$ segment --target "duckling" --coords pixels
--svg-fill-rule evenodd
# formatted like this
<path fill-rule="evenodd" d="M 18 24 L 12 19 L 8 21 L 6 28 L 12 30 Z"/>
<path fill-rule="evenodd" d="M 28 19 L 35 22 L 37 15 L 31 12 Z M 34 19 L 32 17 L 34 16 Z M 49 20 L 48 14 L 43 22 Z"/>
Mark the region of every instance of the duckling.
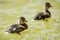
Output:
<path fill-rule="evenodd" d="M 10 28 L 5 32 L 12 33 L 18 33 L 18 34 L 23 31 L 27 29 L 28 27 L 28 25 L 24 22 L 27 22 L 25 18 L 24 17 L 20 17 L 19 24 L 15 24 L 10 26 Z"/>
<path fill-rule="evenodd" d="M 20 32 L 27 29 L 28 27 L 28 25 L 24 22 L 27 22 L 25 18 L 24 17 L 20 17 L 20 22 L 19 20 L 20 24 L 19 22 L 19 27 L 16 28 L 16 32 Z"/>
<path fill-rule="evenodd" d="M 51 14 L 49 10 L 47 10 L 51 7 L 52 7 L 50 3 L 48 2 L 46 2 L 45 5 L 45 12 L 41 12 L 39 13 L 35 16 L 34 20 L 39 20 L 43 19 L 43 20 L 47 18 L 50 18 L 51 16 Z"/>

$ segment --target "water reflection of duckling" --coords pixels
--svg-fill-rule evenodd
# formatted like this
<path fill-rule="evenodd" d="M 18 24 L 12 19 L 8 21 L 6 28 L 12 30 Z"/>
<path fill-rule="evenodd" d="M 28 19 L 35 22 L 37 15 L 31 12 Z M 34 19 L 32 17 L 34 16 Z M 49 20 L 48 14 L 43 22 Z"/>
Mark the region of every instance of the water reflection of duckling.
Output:
<path fill-rule="evenodd" d="M 24 17 L 20 17 L 20 19 L 19 24 L 15 24 L 10 26 L 10 28 L 6 31 L 9 33 L 18 33 L 22 32 L 22 31 L 27 29 L 28 27 L 26 23 L 24 22 L 27 22 L 25 18 Z"/>
<path fill-rule="evenodd" d="M 51 7 L 52 7 L 50 3 L 48 2 L 46 2 L 45 5 L 45 12 L 38 13 L 35 17 L 34 20 L 39 20 L 47 18 L 50 18 L 51 16 L 51 14 L 49 10 L 47 10 Z"/>

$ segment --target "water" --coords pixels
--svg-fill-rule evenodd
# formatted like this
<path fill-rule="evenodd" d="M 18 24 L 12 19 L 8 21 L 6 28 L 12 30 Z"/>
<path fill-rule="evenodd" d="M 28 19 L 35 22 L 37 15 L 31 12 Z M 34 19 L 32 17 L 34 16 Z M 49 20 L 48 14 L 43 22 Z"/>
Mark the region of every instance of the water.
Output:
<path fill-rule="evenodd" d="M 60 40 L 60 2 L 58 2 L 54 0 L 0 0 L 0 40 Z M 21 31 L 21 35 L 15 34 L 5 34 L 4 31 L 6 29 L 10 26 L 9 25 L 13 24 L 18 23 L 19 18 L 20 16 L 24 16 L 28 22 L 27 23 L 29 27 L 28 29 L 22 32 Z M 51 3 L 53 6 L 54 7 L 50 8 L 51 14 L 52 14 L 51 18 L 47 19 L 50 21 L 46 21 L 40 20 L 39 21 L 37 20 L 38 21 L 33 20 L 34 16 L 39 12 L 43 11 L 45 9 L 43 7 L 45 2 L 47 2 L 47 1 Z"/>

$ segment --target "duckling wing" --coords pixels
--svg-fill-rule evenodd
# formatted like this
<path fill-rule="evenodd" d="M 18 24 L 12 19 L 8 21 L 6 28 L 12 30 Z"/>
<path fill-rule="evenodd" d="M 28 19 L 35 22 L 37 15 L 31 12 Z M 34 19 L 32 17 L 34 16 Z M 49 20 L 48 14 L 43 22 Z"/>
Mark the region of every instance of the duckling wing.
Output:
<path fill-rule="evenodd" d="M 19 33 L 19 32 L 23 31 L 28 28 L 27 24 L 21 24 L 23 25 L 19 25 L 16 29 L 15 32 Z"/>
<path fill-rule="evenodd" d="M 19 24 L 13 24 L 13 26 L 12 24 L 8 30 L 12 33 L 15 31 L 18 25 Z"/>
<path fill-rule="evenodd" d="M 28 25 L 27 27 L 27 24 L 22 24 L 24 25 L 19 25 L 19 27 L 21 27 L 25 29 L 27 29 Z"/>
<path fill-rule="evenodd" d="M 44 14 L 45 13 L 41 12 L 37 14 L 34 19 L 36 20 L 40 20 Z"/>

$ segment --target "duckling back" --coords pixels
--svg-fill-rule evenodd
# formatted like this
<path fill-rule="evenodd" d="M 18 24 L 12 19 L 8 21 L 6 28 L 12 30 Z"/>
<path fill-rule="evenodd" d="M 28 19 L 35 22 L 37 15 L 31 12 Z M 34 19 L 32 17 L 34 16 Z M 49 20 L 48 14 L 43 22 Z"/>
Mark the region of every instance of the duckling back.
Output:
<path fill-rule="evenodd" d="M 15 33 L 15 31 L 18 26 L 18 24 L 15 24 L 11 25 L 9 29 L 6 31 L 10 33 Z"/>
<path fill-rule="evenodd" d="M 20 24 L 22 25 L 18 25 L 20 26 L 16 28 L 16 32 L 21 32 L 27 29 L 28 28 L 27 24 Z"/>
<path fill-rule="evenodd" d="M 38 13 L 35 17 L 34 20 L 38 20 L 45 19 L 44 13 L 42 12 Z"/>

